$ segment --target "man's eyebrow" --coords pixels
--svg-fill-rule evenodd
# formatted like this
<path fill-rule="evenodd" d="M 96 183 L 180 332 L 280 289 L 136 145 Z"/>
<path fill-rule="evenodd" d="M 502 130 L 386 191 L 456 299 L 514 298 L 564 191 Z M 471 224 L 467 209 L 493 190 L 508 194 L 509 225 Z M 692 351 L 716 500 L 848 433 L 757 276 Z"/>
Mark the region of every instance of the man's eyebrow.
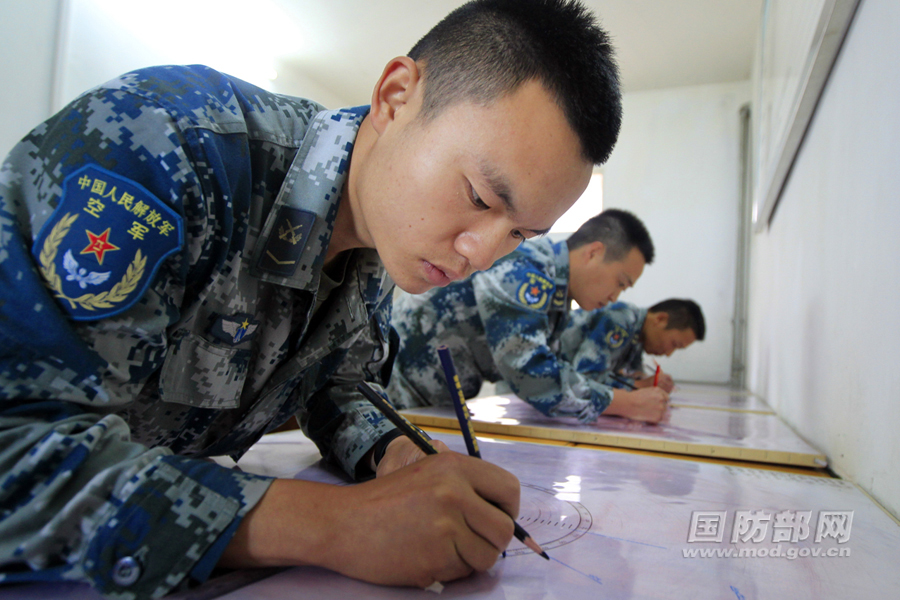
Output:
<path fill-rule="evenodd" d="M 493 194 L 500 198 L 510 216 L 516 217 L 517 211 L 508 179 L 497 171 L 489 164 L 482 162 L 479 166 L 479 170 L 487 185 Z M 549 234 L 550 228 L 540 230 L 526 229 L 524 230 L 538 236 Z"/>

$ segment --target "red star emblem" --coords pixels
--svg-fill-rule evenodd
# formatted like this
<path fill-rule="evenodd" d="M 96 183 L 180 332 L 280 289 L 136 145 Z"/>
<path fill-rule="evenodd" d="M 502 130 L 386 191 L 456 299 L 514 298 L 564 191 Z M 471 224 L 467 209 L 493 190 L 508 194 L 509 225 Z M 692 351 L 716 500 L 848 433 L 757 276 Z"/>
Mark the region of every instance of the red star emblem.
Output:
<path fill-rule="evenodd" d="M 539 294 L 540 290 L 537 286 L 533 286 L 531 289 L 531 294 L 536 296 L 537 295 Z"/>
<path fill-rule="evenodd" d="M 89 230 L 85 230 L 90 242 L 86 248 L 82 250 L 80 254 L 94 253 L 98 261 L 98 263 L 102 265 L 105 252 L 110 251 L 119 250 L 119 247 L 109 243 L 108 239 L 110 232 L 110 227 L 98 236 Z"/>

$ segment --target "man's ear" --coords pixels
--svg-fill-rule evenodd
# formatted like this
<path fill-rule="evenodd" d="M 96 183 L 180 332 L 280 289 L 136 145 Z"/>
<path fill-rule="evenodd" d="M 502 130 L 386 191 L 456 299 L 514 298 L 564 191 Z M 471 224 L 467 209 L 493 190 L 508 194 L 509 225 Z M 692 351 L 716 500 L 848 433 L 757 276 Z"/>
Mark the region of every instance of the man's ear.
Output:
<path fill-rule="evenodd" d="M 369 116 L 376 131 L 380 135 L 384 130 L 396 117 L 397 111 L 402 110 L 416 95 L 422 81 L 418 67 L 410 57 L 402 56 L 393 59 L 386 65 L 373 91 Z"/>
<path fill-rule="evenodd" d="M 662 311 L 653 313 L 653 315 L 660 330 L 665 329 L 668 325 L 669 315 L 667 312 Z"/>
<path fill-rule="evenodd" d="M 600 262 L 604 261 L 605 255 L 605 251 L 606 249 L 604 243 L 599 241 L 589 242 L 587 253 L 588 259 L 596 259 Z"/>

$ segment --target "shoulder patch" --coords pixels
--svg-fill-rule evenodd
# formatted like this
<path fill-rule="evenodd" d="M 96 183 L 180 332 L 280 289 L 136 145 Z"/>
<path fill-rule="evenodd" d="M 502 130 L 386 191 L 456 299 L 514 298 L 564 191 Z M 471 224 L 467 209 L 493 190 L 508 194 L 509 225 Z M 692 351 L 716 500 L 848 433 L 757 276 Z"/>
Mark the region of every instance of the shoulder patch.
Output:
<path fill-rule="evenodd" d="M 32 250 L 47 285 L 73 320 L 92 320 L 113 316 L 133 306 L 145 292 L 162 261 L 183 245 L 183 228 L 181 216 L 138 183 L 94 165 L 87 165 L 65 178 L 59 204 L 36 238 Z"/>
<path fill-rule="evenodd" d="M 628 339 L 628 332 L 618 325 L 614 325 L 613 329 L 608 332 L 605 339 L 607 346 L 612 349 L 616 349 L 622 346 L 624 342 Z"/>
<path fill-rule="evenodd" d="M 530 308 L 539 310 L 544 309 L 547 305 L 554 288 L 554 284 L 544 276 L 534 271 L 527 271 L 523 273 L 517 294 L 517 298 L 520 303 Z"/>

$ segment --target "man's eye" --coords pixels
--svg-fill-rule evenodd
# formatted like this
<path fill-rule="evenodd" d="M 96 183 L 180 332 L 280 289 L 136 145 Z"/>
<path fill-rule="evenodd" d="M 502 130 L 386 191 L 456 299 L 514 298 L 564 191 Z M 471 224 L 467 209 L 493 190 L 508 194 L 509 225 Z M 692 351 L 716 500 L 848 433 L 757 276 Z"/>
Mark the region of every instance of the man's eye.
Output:
<path fill-rule="evenodd" d="M 514 238 L 518 239 L 521 241 L 526 239 L 525 235 L 519 230 L 514 230 L 510 233 Z"/>
<path fill-rule="evenodd" d="M 474 189 L 470 187 L 472 203 L 477 207 L 481 209 L 489 209 L 490 207 L 482 200 Z"/>

